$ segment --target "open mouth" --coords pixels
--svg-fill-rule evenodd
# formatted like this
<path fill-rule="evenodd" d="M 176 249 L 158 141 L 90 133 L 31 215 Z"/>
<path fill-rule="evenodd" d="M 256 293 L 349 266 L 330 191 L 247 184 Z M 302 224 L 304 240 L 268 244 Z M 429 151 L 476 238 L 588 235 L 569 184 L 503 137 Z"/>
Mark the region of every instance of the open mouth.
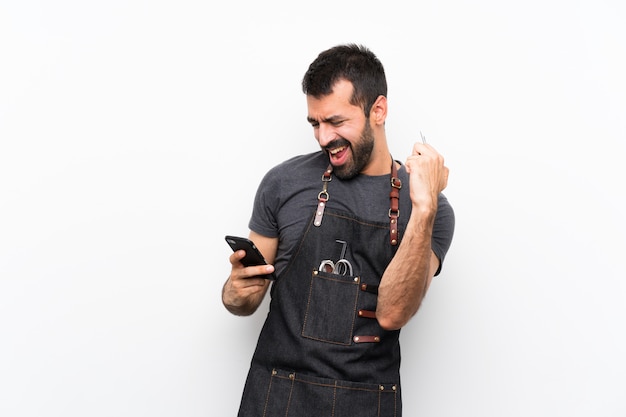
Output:
<path fill-rule="evenodd" d="M 346 146 L 341 146 L 341 147 L 330 149 L 332 150 L 329 150 L 330 155 L 335 156 L 339 154 L 344 151 L 348 147 Z"/>
<path fill-rule="evenodd" d="M 327 151 L 332 164 L 337 166 L 338 165 L 342 165 L 345 161 L 348 155 L 350 147 L 348 144 L 342 144 L 342 145 L 331 147 L 327 147 Z"/>

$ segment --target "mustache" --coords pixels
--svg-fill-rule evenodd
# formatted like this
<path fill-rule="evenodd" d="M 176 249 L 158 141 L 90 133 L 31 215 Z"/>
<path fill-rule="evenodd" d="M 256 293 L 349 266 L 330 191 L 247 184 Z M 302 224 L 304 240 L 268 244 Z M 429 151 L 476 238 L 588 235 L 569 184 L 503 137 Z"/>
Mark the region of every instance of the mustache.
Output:
<path fill-rule="evenodd" d="M 349 147 L 351 146 L 350 142 L 343 138 L 339 138 L 332 141 L 327 145 L 324 148 L 324 150 L 329 151 L 334 148 L 340 147 L 343 146 Z"/>

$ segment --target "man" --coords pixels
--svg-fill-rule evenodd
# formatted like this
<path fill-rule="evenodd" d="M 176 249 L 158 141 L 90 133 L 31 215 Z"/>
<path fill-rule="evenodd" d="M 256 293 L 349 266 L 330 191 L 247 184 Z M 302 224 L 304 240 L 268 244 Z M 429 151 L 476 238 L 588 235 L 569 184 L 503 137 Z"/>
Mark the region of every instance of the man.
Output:
<path fill-rule="evenodd" d="M 231 273 L 223 288 L 223 304 L 233 314 L 250 315 L 258 308 L 271 284 L 263 275 L 276 270 L 277 277 L 272 285 L 270 310 L 258 340 L 240 406 L 239 417 L 270 416 L 359 416 L 401 416 L 399 332 L 417 311 L 433 277 L 439 273 L 453 234 L 455 214 L 441 191 L 447 186 L 448 170 L 441 155 L 426 143 L 416 143 L 404 166 L 391 157 L 386 139 L 387 87 L 383 66 L 374 54 L 365 47 L 351 44 L 337 46 L 321 53 L 310 66 L 302 82 L 308 109 L 307 117 L 322 151 L 292 158 L 273 168 L 265 176 L 258 189 L 250 222 L 250 237 L 271 265 L 244 267 L 240 262 L 246 252 L 238 251 L 230 255 Z"/>

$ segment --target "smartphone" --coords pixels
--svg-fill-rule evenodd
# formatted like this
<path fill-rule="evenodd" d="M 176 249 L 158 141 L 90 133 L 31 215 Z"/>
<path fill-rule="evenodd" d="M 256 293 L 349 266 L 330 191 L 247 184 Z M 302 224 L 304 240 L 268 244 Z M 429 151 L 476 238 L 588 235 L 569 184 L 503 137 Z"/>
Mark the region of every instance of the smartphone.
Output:
<path fill-rule="evenodd" d="M 267 262 L 259 250 L 252 241 L 246 238 L 242 237 L 228 235 L 224 238 L 234 252 L 243 249 L 246 253 L 245 257 L 240 262 L 245 266 L 267 265 Z M 275 280 L 275 275 L 273 272 L 264 276 L 265 278 Z"/>

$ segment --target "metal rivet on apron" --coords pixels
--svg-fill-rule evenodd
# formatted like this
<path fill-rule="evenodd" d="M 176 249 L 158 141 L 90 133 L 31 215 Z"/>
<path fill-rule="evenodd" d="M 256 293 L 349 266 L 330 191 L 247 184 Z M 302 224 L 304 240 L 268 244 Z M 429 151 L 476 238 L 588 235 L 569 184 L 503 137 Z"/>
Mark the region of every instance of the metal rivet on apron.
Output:
<path fill-rule="evenodd" d="M 379 387 L 380 391 L 384 391 L 384 389 L 385 389 L 383 385 L 380 385 Z"/>
<path fill-rule="evenodd" d="M 357 336 L 355 336 L 354 339 L 355 342 L 358 342 L 359 341 L 359 337 Z"/>
<path fill-rule="evenodd" d="M 295 374 L 291 373 L 293 374 L 289 374 L 289 379 L 293 380 L 295 378 Z"/>
<path fill-rule="evenodd" d="M 393 245 L 396 245 L 397 244 L 397 240 L 395 239 L 393 239 L 392 242 Z"/>
<path fill-rule="evenodd" d="M 392 388 L 393 391 L 396 391 L 397 388 L 396 385 L 393 385 Z"/>
<path fill-rule="evenodd" d="M 274 369 L 273 371 L 272 369 L 272 374 L 273 376 L 277 375 L 277 371 Z"/>

